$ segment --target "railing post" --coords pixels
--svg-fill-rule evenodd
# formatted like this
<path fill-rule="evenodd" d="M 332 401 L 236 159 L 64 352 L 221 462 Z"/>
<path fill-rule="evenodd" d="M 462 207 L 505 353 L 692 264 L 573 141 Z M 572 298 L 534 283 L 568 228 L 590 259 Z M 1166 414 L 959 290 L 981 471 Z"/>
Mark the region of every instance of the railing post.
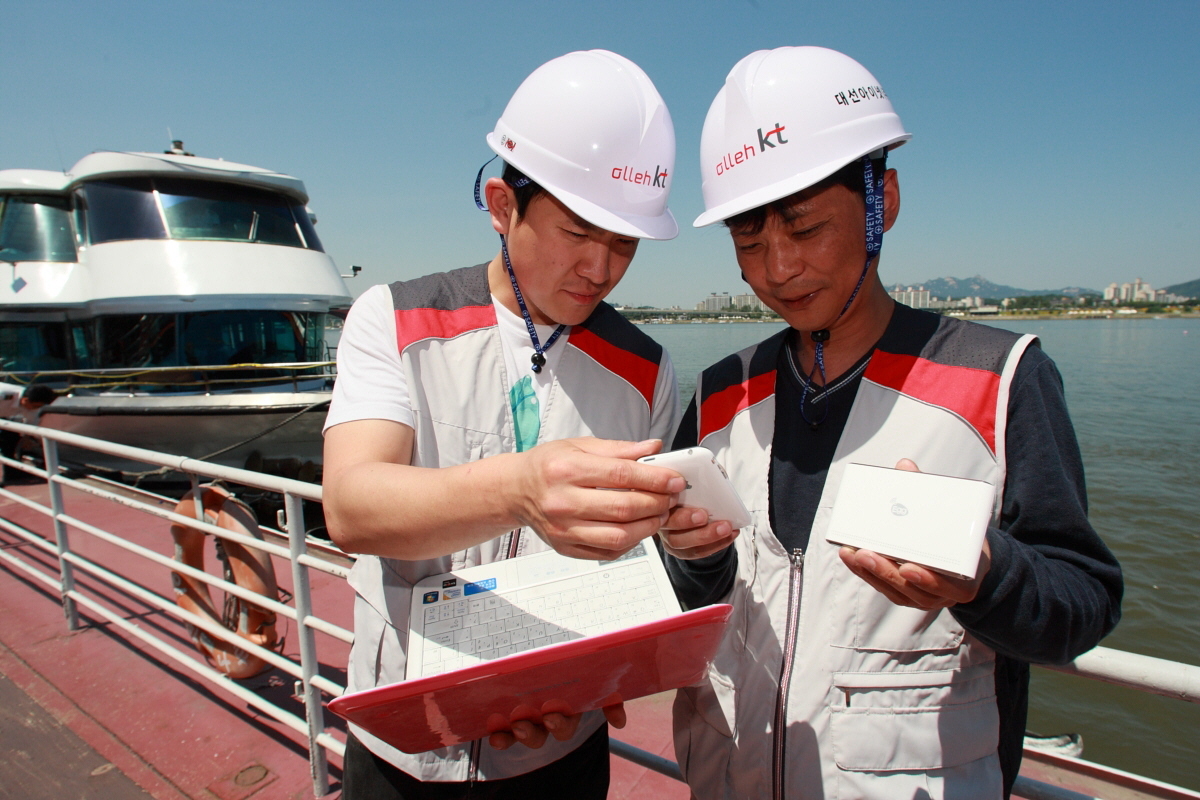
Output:
<path fill-rule="evenodd" d="M 73 567 L 63 556 L 70 551 L 67 528 L 61 519 L 63 512 L 62 490 L 56 479 L 59 469 L 57 442 L 44 437 L 42 439 L 44 462 L 47 475 L 47 486 L 53 518 L 53 526 L 59 563 L 60 579 L 60 598 L 69 631 L 79 630 L 79 619 L 75 601 L 69 596 L 74 590 Z"/>
<path fill-rule="evenodd" d="M 308 726 L 310 765 L 314 796 L 320 797 L 328 792 L 329 785 L 326 752 L 316 739 L 324 729 L 323 710 L 319 689 L 311 682 L 318 669 L 315 639 L 306 619 L 313 613 L 307 567 L 299 559 L 307 550 L 302 498 L 285 491 L 286 528 L 288 534 L 295 606 L 297 617 L 297 634 L 300 653 L 302 693 Z"/>

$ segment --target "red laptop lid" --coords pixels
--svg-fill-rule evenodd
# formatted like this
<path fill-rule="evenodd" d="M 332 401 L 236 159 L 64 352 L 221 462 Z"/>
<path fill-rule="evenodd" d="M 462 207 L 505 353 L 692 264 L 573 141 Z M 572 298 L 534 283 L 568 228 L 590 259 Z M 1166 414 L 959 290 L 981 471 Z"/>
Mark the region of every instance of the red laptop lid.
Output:
<path fill-rule="evenodd" d="M 486 737 L 493 732 L 507 729 L 519 718 L 540 722 L 542 712 L 579 713 L 702 681 L 715 654 L 732 609 L 730 605 L 713 605 L 626 629 L 547 646 L 449 672 L 344 695 L 329 702 L 330 710 L 404 752 L 416 753 Z"/>

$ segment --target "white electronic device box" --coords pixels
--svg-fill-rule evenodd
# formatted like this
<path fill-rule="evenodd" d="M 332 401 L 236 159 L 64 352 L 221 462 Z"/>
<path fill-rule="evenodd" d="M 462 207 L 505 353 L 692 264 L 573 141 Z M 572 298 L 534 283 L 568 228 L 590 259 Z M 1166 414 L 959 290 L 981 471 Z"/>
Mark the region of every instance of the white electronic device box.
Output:
<path fill-rule="evenodd" d="M 994 500 L 994 486 L 983 481 L 859 464 L 848 464 L 844 471 L 834 504 L 827 538 L 829 542 L 870 550 L 893 559 L 916 563 L 947 574 L 969 578 L 975 576 Z"/>

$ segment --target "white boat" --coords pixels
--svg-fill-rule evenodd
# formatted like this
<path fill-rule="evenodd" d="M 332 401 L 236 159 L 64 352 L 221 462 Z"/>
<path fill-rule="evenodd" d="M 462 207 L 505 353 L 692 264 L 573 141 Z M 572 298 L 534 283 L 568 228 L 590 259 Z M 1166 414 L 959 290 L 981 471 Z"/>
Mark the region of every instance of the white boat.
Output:
<path fill-rule="evenodd" d="M 332 367 L 324 338 L 329 312 L 347 308 L 352 300 L 341 275 L 317 238 L 304 184 L 294 177 L 252 166 L 192 156 L 178 144 L 170 153 L 97 152 L 85 157 L 65 173 L 20 169 L 0 170 L 0 267 L 10 274 L 0 284 L 0 414 L 9 417 L 22 389 L 34 381 L 51 384 L 61 395 L 42 411 L 41 423 L 47 427 L 234 466 L 309 477 L 320 467 L 320 431 L 332 385 Z M 134 466 L 117 458 L 89 466 L 125 472 Z M 83 454 L 66 451 L 67 462 Z"/>

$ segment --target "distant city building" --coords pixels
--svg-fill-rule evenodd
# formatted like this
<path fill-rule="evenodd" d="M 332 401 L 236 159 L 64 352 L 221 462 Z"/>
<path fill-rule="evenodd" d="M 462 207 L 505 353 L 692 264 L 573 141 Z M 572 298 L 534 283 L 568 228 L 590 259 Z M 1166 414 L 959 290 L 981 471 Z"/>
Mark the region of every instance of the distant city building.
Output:
<path fill-rule="evenodd" d="M 767 311 L 771 310 L 753 293 L 733 295 L 726 293 L 712 293 L 694 307 L 696 311 L 709 312 L 728 310 L 733 309 L 755 311 Z"/>
<path fill-rule="evenodd" d="M 742 309 L 748 309 L 751 311 L 766 311 L 770 310 L 762 301 L 758 296 L 752 293 L 744 294 L 734 295 L 732 299 L 732 305 L 737 308 Z"/>
<path fill-rule="evenodd" d="M 720 311 L 728 308 L 733 304 L 731 296 L 727 293 L 710 293 L 712 294 L 696 305 L 696 310 L 709 312 L 714 311 Z"/>
<path fill-rule="evenodd" d="M 903 287 L 898 284 L 887 293 L 896 301 L 914 308 L 934 309 L 967 308 L 982 305 L 982 298 L 968 298 L 958 301 L 947 298 L 943 300 L 936 297 L 931 296 L 929 291 L 922 286 L 916 287 Z"/>
<path fill-rule="evenodd" d="M 896 301 L 914 308 L 930 308 L 932 300 L 930 296 L 930 292 L 922 286 L 914 289 L 913 287 L 901 288 L 898 284 L 893 290 L 889 291 L 889 295 Z"/>
<path fill-rule="evenodd" d="M 1164 289 L 1156 290 L 1139 277 L 1132 282 L 1123 283 L 1119 285 L 1115 282 L 1109 284 L 1104 291 L 1104 299 L 1112 303 L 1131 302 L 1175 302 L 1175 295 L 1169 295 Z"/>

